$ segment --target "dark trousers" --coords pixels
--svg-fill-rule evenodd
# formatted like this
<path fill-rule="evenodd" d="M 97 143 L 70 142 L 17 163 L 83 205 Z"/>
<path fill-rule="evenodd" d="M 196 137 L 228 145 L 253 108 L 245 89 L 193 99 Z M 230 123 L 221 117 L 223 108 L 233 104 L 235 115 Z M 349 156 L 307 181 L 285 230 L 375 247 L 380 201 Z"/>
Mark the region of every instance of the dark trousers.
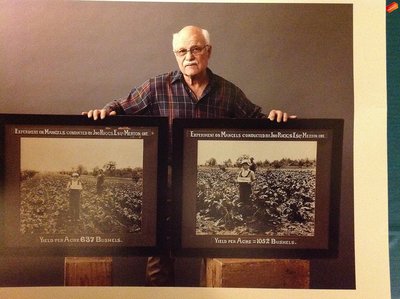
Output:
<path fill-rule="evenodd" d="M 251 201 L 250 197 L 252 192 L 252 188 L 250 184 L 246 183 L 239 183 L 239 199 L 242 204 L 242 209 L 241 207 L 242 213 L 242 215 L 245 217 L 251 216 L 253 212 L 252 209 L 251 205 Z"/>
<path fill-rule="evenodd" d="M 76 220 L 79 219 L 80 215 L 80 190 L 76 190 L 72 189 L 70 190 L 69 201 L 69 206 L 70 214 L 71 218 Z"/>
<path fill-rule="evenodd" d="M 175 258 L 173 258 L 168 255 L 161 255 L 163 256 L 148 257 L 146 269 L 146 286 L 175 286 L 175 268 L 174 266 L 175 262 Z M 168 166 L 167 196 L 165 204 L 166 204 L 166 212 L 167 216 L 170 216 L 172 212 L 171 210 L 172 190 L 172 167 Z"/>
<path fill-rule="evenodd" d="M 175 286 L 175 277 L 174 268 L 175 259 L 168 256 L 160 256 L 158 257 L 149 257 L 147 262 L 146 271 L 146 286 Z"/>

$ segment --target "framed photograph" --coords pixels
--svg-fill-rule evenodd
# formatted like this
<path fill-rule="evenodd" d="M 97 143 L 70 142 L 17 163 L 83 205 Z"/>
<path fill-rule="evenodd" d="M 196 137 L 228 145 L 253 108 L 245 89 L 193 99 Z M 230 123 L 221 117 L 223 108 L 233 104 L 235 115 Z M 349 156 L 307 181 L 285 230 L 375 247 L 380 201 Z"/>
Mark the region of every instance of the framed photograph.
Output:
<path fill-rule="evenodd" d="M 159 251 L 162 246 L 163 225 L 158 217 L 162 217 L 163 213 L 159 199 L 164 197 L 167 156 L 167 118 L 117 116 L 95 121 L 84 116 L 50 115 L 22 115 L 2 114 L 0 118 L 0 139 L 1 227 L 0 244 L 2 254 L 22 254 L 99 255 L 122 254 L 148 255 Z"/>
<path fill-rule="evenodd" d="M 263 119 L 176 119 L 174 123 L 174 193 L 177 200 L 175 225 L 177 233 L 174 244 L 174 252 L 178 255 L 218 257 L 292 257 L 303 258 L 336 256 L 337 252 L 338 238 L 343 126 L 343 119 L 329 119 L 293 120 L 286 123 L 278 123 Z"/>

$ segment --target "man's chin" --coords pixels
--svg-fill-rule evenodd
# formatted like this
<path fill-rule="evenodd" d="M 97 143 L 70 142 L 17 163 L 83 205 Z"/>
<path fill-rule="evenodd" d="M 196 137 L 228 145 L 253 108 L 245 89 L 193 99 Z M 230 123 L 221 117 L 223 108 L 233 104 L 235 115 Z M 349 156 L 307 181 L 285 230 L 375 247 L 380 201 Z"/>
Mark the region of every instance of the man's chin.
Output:
<path fill-rule="evenodd" d="M 187 73 L 199 73 L 199 68 L 195 65 L 191 66 L 186 66 L 184 69 L 186 74 Z"/>
<path fill-rule="evenodd" d="M 200 74 L 199 73 L 198 71 L 189 71 L 185 70 L 184 75 L 188 77 L 195 77 Z"/>

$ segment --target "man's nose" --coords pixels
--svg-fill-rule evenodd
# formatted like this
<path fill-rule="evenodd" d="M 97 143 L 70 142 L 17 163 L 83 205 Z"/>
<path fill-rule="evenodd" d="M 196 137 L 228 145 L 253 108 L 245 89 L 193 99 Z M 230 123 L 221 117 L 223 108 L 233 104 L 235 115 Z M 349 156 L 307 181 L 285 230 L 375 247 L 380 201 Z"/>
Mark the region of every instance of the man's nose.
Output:
<path fill-rule="evenodd" d="M 186 59 L 192 60 L 193 57 L 194 59 L 194 55 L 190 49 L 189 52 L 188 50 L 185 56 Z"/>

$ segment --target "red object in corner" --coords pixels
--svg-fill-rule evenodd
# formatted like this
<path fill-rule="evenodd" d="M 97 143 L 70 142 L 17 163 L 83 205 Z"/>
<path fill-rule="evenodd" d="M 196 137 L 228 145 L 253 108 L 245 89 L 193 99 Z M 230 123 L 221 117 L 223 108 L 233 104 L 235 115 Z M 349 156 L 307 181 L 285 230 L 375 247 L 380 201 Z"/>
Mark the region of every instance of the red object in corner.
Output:
<path fill-rule="evenodd" d="M 398 9 L 399 5 L 398 7 L 398 3 L 394 2 L 392 2 L 392 3 L 386 6 L 386 11 L 389 13 L 393 12 L 394 10 Z"/>

